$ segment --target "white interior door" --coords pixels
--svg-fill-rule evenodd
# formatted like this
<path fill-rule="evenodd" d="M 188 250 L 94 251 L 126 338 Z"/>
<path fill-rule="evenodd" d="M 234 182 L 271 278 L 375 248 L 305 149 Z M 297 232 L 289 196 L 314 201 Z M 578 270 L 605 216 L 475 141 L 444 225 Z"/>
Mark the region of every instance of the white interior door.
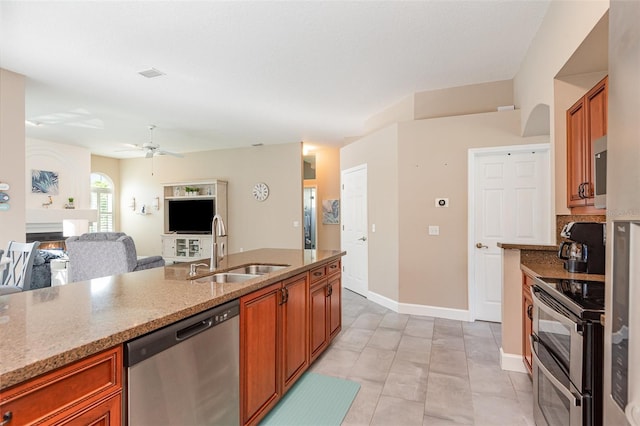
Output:
<path fill-rule="evenodd" d="M 473 161 L 473 181 L 470 187 L 470 196 L 473 192 L 472 212 L 474 225 L 470 230 L 470 261 L 474 264 L 470 271 L 470 306 L 473 318 L 488 321 L 501 322 L 502 285 L 502 262 L 501 249 L 497 246 L 497 242 L 524 244 L 549 244 L 551 215 L 549 152 L 548 145 L 543 145 L 546 149 L 531 147 L 518 147 L 501 151 L 476 152 Z"/>
<path fill-rule="evenodd" d="M 368 242 L 367 201 L 367 165 L 362 165 L 341 172 L 342 194 L 341 193 L 342 207 L 341 218 L 342 222 L 341 229 L 341 248 L 346 251 L 346 255 L 342 258 L 343 269 L 342 278 L 343 286 L 348 289 L 367 297 L 368 291 Z"/>

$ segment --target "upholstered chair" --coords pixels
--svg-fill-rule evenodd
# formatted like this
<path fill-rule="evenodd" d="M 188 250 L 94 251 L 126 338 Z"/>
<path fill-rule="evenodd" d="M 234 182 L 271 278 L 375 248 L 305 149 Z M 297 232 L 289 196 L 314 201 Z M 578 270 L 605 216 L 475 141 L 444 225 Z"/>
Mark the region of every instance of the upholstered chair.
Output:
<path fill-rule="evenodd" d="M 74 282 L 147 269 L 164 266 L 166 261 L 160 256 L 155 256 L 138 258 L 134 242 L 132 238 L 124 233 L 116 232 L 99 232 L 95 233 L 88 233 L 66 239 L 67 254 L 69 259 L 68 271 L 69 275 L 69 282 Z"/>

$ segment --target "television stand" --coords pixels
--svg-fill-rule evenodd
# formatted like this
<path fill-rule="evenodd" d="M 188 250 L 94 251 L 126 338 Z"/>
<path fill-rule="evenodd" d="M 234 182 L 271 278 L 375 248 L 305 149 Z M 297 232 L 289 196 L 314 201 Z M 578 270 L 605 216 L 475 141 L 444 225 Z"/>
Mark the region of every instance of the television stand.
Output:
<path fill-rule="evenodd" d="M 212 238 L 210 234 L 173 234 L 162 234 L 162 255 L 165 261 L 182 262 L 189 262 L 200 259 L 208 259 L 211 255 L 211 248 Z"/>

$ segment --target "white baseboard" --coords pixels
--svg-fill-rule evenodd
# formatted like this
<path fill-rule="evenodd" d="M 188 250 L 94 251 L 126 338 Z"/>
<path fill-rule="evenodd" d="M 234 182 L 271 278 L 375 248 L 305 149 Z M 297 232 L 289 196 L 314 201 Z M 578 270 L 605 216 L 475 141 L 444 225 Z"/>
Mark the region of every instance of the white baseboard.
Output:
<path fill-rule="evenodd" d="M 470 321 L 470 315 L 468 310 L 464 310 L 426 305 L 421 305 L 404 303 L 400 303 L 396 301 L 370 291 L 368 293 L 368 299 L 387 308 L 399 313 L 423 316 L 428 316 L 440 318 L 464 321 Z"/>
<path fill-rule="evenodd" d="M 528 373 L 523 361 L 523 356 L 520 354 L 513 354 L 505 353 L 502 347 L 500 347 L 500 364 L 502 370 L 512 371 L 524 373 Z"/>

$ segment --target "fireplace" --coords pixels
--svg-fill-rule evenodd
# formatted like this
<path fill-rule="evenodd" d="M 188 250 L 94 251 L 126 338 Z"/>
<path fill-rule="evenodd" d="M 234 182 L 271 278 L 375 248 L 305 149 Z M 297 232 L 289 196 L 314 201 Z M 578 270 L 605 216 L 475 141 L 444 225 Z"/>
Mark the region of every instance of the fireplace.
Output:
<path fill-rule="evenodd" d="M 62 232 L 33 232 L 26 234 L 26 242 L 29 243 L 37 241 L 40 241 L 40 245 L 37 249 L 44 250 L 66 250 L 65 239 Z"/>

